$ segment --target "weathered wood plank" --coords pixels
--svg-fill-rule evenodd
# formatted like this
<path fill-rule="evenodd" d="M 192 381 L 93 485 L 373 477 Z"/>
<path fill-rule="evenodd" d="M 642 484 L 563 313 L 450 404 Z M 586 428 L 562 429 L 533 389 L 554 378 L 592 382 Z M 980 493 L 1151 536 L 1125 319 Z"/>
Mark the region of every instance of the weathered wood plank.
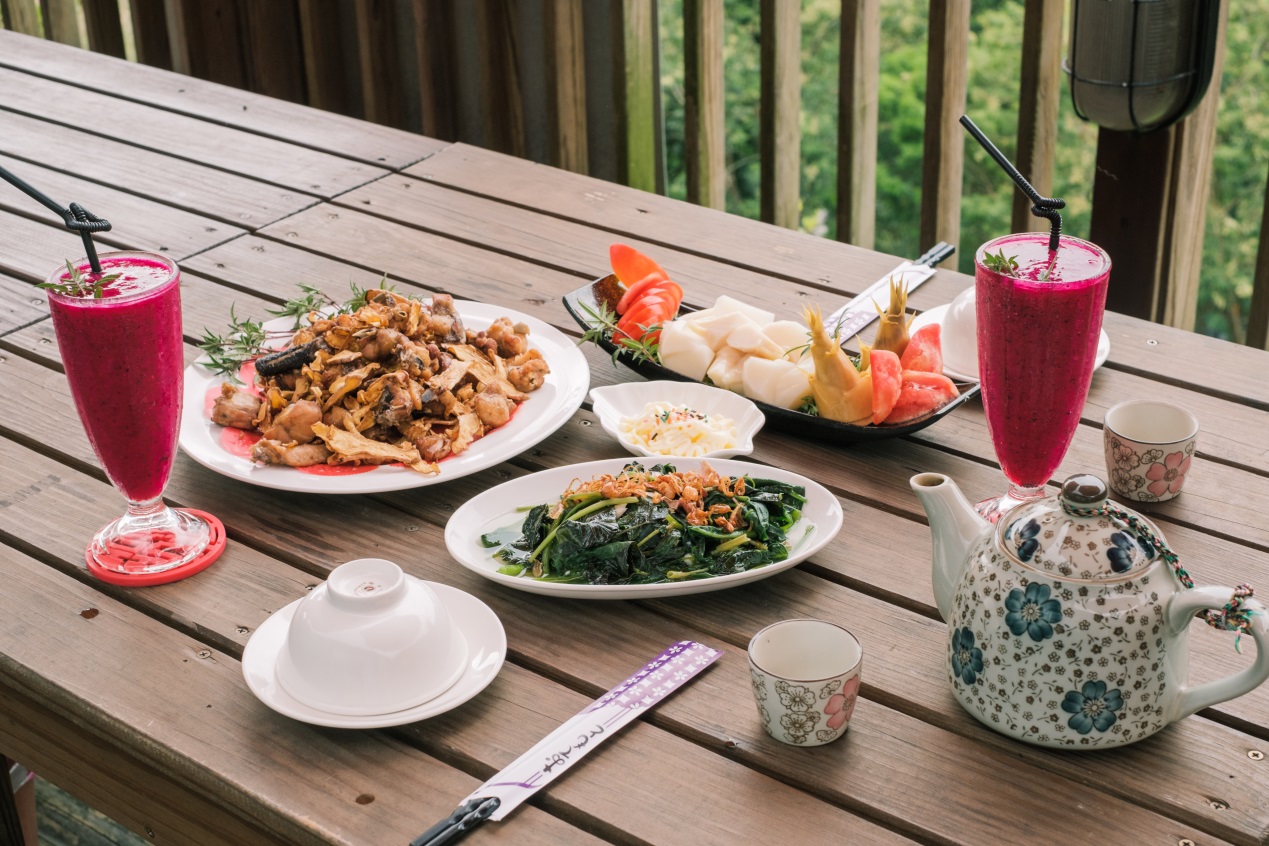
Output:
<path fill-rule="evenodd" d="M 1254 274 L 1252 295 L 1248 315 L 1248 324 L 1246 342 L 1249 346 L 1261 349 L 1269 349 L 1269 224 L 1269 194 L 1269 185 L 1265 191 L 1265 197 Z"/>
<path fill-rule="evenodd" d="M 125 49 L 120 12 L 119 0 L 80 0 L 85 21 L 88 48 L 95 52 L 108 55 L 121 59 L 125 57 Z"/>
<path fill-rule="evenodd" d="M 250 73 L 250 89 L 259 93 L 297 103 L 305 103 L 305 80 L 297 0 L 240 0 L 242 4 L 244 49 Z"/>
<path fill-rule="evenodd" d="M 85 43 L 85 36 L 75 0 L 39 0 L 47 37 L 58 42 L 76 47 L 82 47 Z"/>
<path fill-rule="evenodd" d="M 761 0 L 761 95 L 759 145 L 761 179 L 760 216 L 763 221 L 796 230 L 800 223 L 800 183 L 801 29 L 799 0 Z"/>
<path fill-rule="evenodd" d="M 1174 192 L 1166 237 L 1159 320 L 1169 325 L 1192 331 L 1195 325 L 1203 258 L 1203 245 L 1216 148 L 1216 125 L 1225 52 L 1226 24 L 1229 6 L 1221 3 L 1218 8 L 1215 54 L 1208 92 L 1194 110 L 1177 125 L 1172 167 Z"/>
<path fill-rule="evenodd" d="M 171 112 L 161 112 L 146 106 L 0 67 L 0 107 L 51 123 L 101 134 L 111 140 L 220 168 L 231 174 L 246 176 L 307 193 L 331 196 L 388 173 L 385 169 Z"/>
<path fill-rule="evenodd" d="M 684 137 L 687 191 L 687 201 L 716 209 L 725 209 L 726 180 L 723 63 L 724 13 L 722 0 L 684 0 L 685 124 Z"/>
<path fill-rule="evenodd" d="M 407 132 L 293 104 L 257 94 L 188 77 L 175 76 L 138 64 L 107 59 L 46 41 L 0 32 L 0 65 L 55 80 L 72 79 L 75 85 L 194 117 L 287 142 L 387 168 L 399 168 L 423 159 L 447 145 L 441 142 Z M 149 0 L 131 0 L 135 14 Z"/>
<path fill-rule="evenodd" d="M 298 0 L 298 6 L 307 103 L 317 108 L 349 115 L 355 114 L 355 99 L 347 84 L 345 66 L 347 60 L 344 53 L 337 0 Z"/>
<path fill-rule="evenodd" d="M 36 289 L 28 282 L 23 282 L 12 276 L 0 274 L 0 336 L 42 319 L 48 314 L 43 292 Z"/>
<path fill-rule="evenodd" d="M 842 5 L 839 102 L 837 209 L 837 239 L 871 249 L 875 240 L 876 212 L 876 175 L 879 82 L 880 68 L 880 0 L 845 0 Z"/>
<path fill-rule="evenodd" d="M 413 5 L 415 28 L 419 42 L 417 52 L 419 67 L 419 92 L 422 129 L 427 135 L 448 141 L 456 140 L 458 136 L 458 113 L 456 69 L 457 58 L 452 49 L 456 40 L 452 6 L 445 0 L 414 0 Z"/>
<path fill-rule="evenodd" d="M 265 234 L 308 248 L 348 256 L 416 251 L 409 245 L 409 230 L 402 223 L 472 244 L 523 257 L 572 274 L 573 278 L 562 277 L 551 293 L 554 299 L 590 280 L 609 274 L 607 251 L 615 237 L 603 231 L 501 205 L 482 198 L 463 196 L 422 183 L 395 177 L 347 194 L 337 202 L 348 209 L 337 218 L 326 218 L 324 210 L 314 209 L 281 222 Z M 843 296 L 750 272 L 725 267 L 690 254 L 653 246 L 635 239 L 623 239 L 627 244 L 650 253 L 684 285 L 688 303 L 707 306 L 723 293 L 742 295 L 787 318 L 799 317 L 804 304 L 818 303 L 828 312 L 847 301 Z M 397 223 L 357 215 L 358 211 L 387 215 Z"/>
<path fill-rule="evenodd" d="M 6 27 L 15 32 L 33 36 L 41 39 L 45 36 L 39 13 L 38 0 L 4 0 L 3 8 Z"/>
<path fill-rule="evenodd" d="M 510 204 L 613 232 L 615 241 L 629 235 L 647 242 L 710 257 L 724 263 L 787 279 L 814 282 L 844 291 L 857 291 L 894 267 L 900 259 L 878 253 L 676 201 L 666 197 L 652 196 L 601 180 L 539 166 L 463 144 L 457 144 L 406 170 L 409 175 Z M 930 305 L 950 301 L 952 295 L 930 300 Z M 917 294 L 938 284 L 938 276 Z M 684 232 L 692 232 L 691 241 L 685 241 Z"/>
<path fill-rule="evenodd" d="M 625 185 L 651 193 L 657 192 L 660 183 L 657 152 L 660 130 L 656 115 L 655 99 L 660 95 L 655 68 L 655 41 L 657 34 L 654 0 L 619 0 L 613 16 L 614 105 L 617 129 L 618 179 Z"/>
<path fill-rule="evenodd" d="M 236 0 L 164 0 L 173 70 L 202 79 L 239 88 L 247 88 L 249 81 L 247 62 L 241 39 L 241 18 Z"/>
<path fill-rule="evenodd" d="M 406 128 L 405 93 L 401 77 L 396 36 L 396 8 L 393 0 L 363 0 L 355 5 L 356 28 L 365 119 L 396 128 Z"/>
<path fill-rule="evenodd" d="M 1018 122 L 1017 149 L 1014 164 L 1043 197 L 1051 196 L 1057 133 L 1058 109 L 1061 93 L 1061 63 L 1063 7 L 1060 3 L 1046 3 L 1042 0 L 1026 0 L 1025 6 Z M 1030 214 L 1031 201 L 1020 192 L 1013 192 L 1011 231 L 1022 232 L 1047 229 L 1048 221 Z"/>
<path fill-rule="evenodd" d="M 166 5 L 164 0 L 129 0 L 132 25 L 137 55 L 137 61 L 143 64 L 167 70 L 172 69 L 172 56 L 168 33 L 166 15 Z"/>
<path fill-rule="evenodd" d="M 22 176 L 49 196 L 64 204 L 76 202 L 111 222 L 111 232 L 97 236 L 103 243 L 155 250 L 169 254 L 178 259 L 243 234 L 244 229 L 191 213 L 139 196 L 15 159 L 0 153 L 0 165 Z M 0 194 L 0 209 L 4 209 L 56 228 L 61 228 L 60 220 L 19 192 L 7 191 Z M 4 147 L 4 140 L 0 140 L 0 150 Z"/>
<path fill-rule="evenodd" d="M 497 151 L 520 157 L 525 155 L 524 107 L 519 78 L 515 24 L 516 7 L 513 0 L 478 0 L 475 6 L 482 73 L 480 78 L 485 144 Z"/>
<path fill-rule="evenodd" d="M 959 246 L 960 230 L 960 213 L 964 152 L 964 132 L 958 121 L 965 110 L 967 94 L 969 25 L 970 0 L 931 0 L 925 105 L 926 109 L 922 177 L 920 246 L 924 251 L 941 240 Z M 954 258 L 943 262 L 944 267 L 956 267 Z"/>
<path fill-rule="evenodd" d="M 544 0 L 544 24 L 547 40 L 546 59 L 548 124 L 553 165 L 577 173 L 586 173 L 588 169 L 588 153 L 585 64 L 585 44 L 583 30 L 583 0 Z"/>
<path fill-rule="evenodd" d="M 1146 320 L 1154 320 L 1159 308 L 1167 207 L 1173 192 L 1171 163 L 1176 131 L 1174 126 L 1146 134 L 1104 129 L 1098 129 L 1097 167 L 1094 183 L 1090 238 L 1112 256 L 1114 284 L 1108 289 L 1106 309 Z M 1122 190 L 1124 185 L 1136 186 L 1132 192 Z"/>
<path fill-rule="evenodd" d="M 316 201 L 314 197 L 94 135 L 16 114 L 4 115 L 6 132 L 0 138 L 0 152 L 90 181 L 129 191 L 171 206 L 243 228 L 256 228 L 285 216 Z M 103 205 L 99 213 L 110 220 L 111 210 Z"/>

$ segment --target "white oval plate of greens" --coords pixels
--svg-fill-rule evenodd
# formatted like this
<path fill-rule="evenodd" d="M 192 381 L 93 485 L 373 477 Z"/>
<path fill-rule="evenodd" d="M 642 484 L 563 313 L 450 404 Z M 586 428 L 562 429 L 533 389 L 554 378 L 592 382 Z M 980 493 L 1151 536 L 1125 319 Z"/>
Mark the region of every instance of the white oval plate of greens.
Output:
<path fill-rule="evenodd" d="M 528 575 L 513 576 L 498 572 L 503 564 L 494 557 L 496 550 L 482 546 L 481 535 L 523 524 L 528 507 L 555 502 L 575 480 L 589 480 L 599 475 L 619 473 L 632 459 L 610 459 L 545 470 L 508 481 L 470 499 L 450 517 L 444 534 L 449 552 L 459 563 L 487 579 L 517 590 L 551 596 L 584 599 L 652 599 L 707 592 L 752 583 L 796 566 L 824 548 L 839 532 L 843 519 L 840 503 L 832 493 L 814 481 L 780 468 L 743 461 L 720 459 L 673 458 L 666 461 L 680 471 L 697 471 L 704 462 L 725 477 L 750 476 L 804 487 L 806 499 L 800 519 L 788 531 L 789 555 L 785 560 L 726 575 L 651 584 L 576 584 L 537 580 Z M 650 467 L 655 460 L 643 459 L 644 465 Z"/>

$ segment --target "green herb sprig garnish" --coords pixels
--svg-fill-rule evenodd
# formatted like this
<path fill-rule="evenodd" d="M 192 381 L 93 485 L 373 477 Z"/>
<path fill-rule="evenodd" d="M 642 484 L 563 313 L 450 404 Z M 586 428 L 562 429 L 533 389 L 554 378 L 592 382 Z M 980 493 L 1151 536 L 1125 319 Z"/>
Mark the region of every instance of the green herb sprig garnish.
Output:
<path fill-rule="evenodd" d="M 217 334 L 205 329 L 198 346 L 210 360 L 203 363 L 209 370 L 223 375 L 235 382 L 239 381 L 237 375 L 243 364 L 265 353 L 264 344 L 271 338 L 285 337 L 301 327 L 304 319 L 311 313 L 331 309 L 337 314 L 353 313 L 367 304 L 367 294 L 370 288 L 362 288 L 351 282 L 352 297 L 342 305 L 314 286 L 299 284 L 302 295 L 285 302 L 281 308 L 268 310 L 270 314 L 280 317 L 292 317 L 296 321 L 292 330 L 264 330 L 262 322 L 238 318 L 231 306 L 231 321 L 226 334 Z M 386 281 L 386 274 L 377 285 L 378 290 L 395 291 Z"/>
<path fill-rule="evenodd" d="M 996 255 L 988 252 L 984 253 L 983 265 L 994 272 L 1006 275 L 1011 275 L 1018 271 L 1019 267 L 1015 256 L 1006 257 L 1003 252 L 1003 248 Z"/>
<path fill-rule="evenodd" d="M 352 314 L 368 304 L 367 296 L 370 290 L 379 290 L 394 293 L 398 292 L 395 286 L 388 282 L 385 272 L 373 288 L 362 288 L 353 282 L 349 282 L 353 294 L 351 298 L 338 308 L 337 313 L 342 314 Z"/>
<path fill-rule="evenodd" d="M 211 371 L 225 375 L 237 383 L 239 369 L 247 361 L 258 356 L 268 335 L 260 322 L 247 319 L 238 319 L 231 305 L 231 320 L 227 335 L 217 335 L 205 329 L 204 334 L 198 345 L 210 360 L 206 365 Z"/>
<path fill-rule="evenodd" d="M 119 273 L 108 274 L 92 280 L 83 274 L 70 260 L 66 260 L 66 266 L 71 280 L 66 283 L 47 282 L 39 283 L 37 287 L 50 290 L 60 295 L 69 297 L 102 299 L 104 286 L 120 277 Z"/>
<path fill-rule="evenodd" d="M 268 310 L 270 314 L 280 317 L 294 317 L 294 328 L 299 329 L 304 318 L 311 313 L 325 308 L 338 306 L 335 300 L 316 287 L 301 283 L 299 287 L 304 292 L 304 296 L 294 298 L 285 302 L 280 309 Z"/>
<path fill-rule="evenodd" d="M 582 335 L 579 344 L 587 342 L 598 343 L 605 340 L 613 343 L 617 347 L 612 356 L 614 364 L 617 363 L 620 353 L 630 354 L 635 362 L 644 361 L 660 365 L 659 346 L 657 341 L 649 339 L 648 335 L 660 329 L 660 324 L 638 327 L 644 332 L 644 338 L 637 340 L 627 337 L 615 342 L 611 341 L 617 330 L 617 315 L 604 304 L 599 304 L 598 311 L 581 302 L 581 307 L 589 316 L 590 327 Z"/>

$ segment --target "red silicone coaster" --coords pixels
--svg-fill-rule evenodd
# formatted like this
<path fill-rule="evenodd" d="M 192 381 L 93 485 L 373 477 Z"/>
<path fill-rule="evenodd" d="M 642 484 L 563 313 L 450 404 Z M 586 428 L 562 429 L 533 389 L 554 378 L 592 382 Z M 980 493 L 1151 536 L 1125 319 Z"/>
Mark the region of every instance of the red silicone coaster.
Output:
<path fill-rule="evenodd" d="M 86 561 L 89 572 L 98 579 L 111 584 L 134 587 L 139 586 L 151 586 L 170 583 L 201 572 L 219 558 L 226 546 L 225 530 L 221 521 L 213 515 L 194 509 L 178 509 L 202 518 L 209 524 L 211 535 L 208 546 L 201 554 L 186 564 L 159 573 L 123 573 L 106 569 L 97 564 L 86 549 Z M 157 541 L 144 547 L 115 549 L 116 556 L 124 561 L 125 567 L 130 560 L 139 562 L 144 559 L 161 559 L 162 541 Z"/>

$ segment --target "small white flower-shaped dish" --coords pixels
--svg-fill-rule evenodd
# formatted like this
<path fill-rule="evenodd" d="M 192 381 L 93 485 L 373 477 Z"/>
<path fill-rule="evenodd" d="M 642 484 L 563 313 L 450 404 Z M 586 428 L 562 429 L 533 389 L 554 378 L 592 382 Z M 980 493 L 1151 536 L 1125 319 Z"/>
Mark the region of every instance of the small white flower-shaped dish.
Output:
<path fill-rule="evenodd" d="M 695 382 L 663 381 L 647 381 L 592 388 L 590 392 L 594 412 L 598 417 L 603 428 L 633 455 L 649 457 L 663 457 L 670 454 L 654 452 L 631 440 L 620 430 L 623 420 L 642 416 L 647 405 L 654 402 L 664 402 L 676 406 L 684 406 L 705 415 L 730 419 L 735 425 L 735 442 L 731 448 L 713 451 L 697 457 L 722 459 L 754 452 L 753 438 L 765 423 L 765 416 L 753 402 L 740 394 Z"/>

